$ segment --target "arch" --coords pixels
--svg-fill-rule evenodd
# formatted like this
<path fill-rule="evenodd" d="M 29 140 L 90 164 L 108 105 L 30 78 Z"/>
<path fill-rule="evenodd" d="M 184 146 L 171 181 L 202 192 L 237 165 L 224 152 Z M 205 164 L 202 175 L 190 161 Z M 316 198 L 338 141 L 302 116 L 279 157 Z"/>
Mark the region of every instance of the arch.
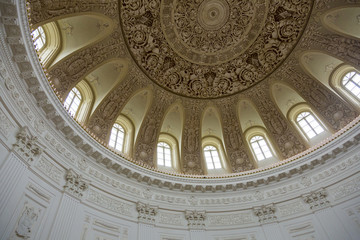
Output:
<path fill-rule="evenodd" d="M 31 34 L 34 42 L 35 48 L 37 51 L 41 51 L 46 45 L 46 38 L 44 30 L 40 25 L 39 27 L 34 30 L 33 30 Z"/>
<path fill-rule="evenodd" d="M 125 131 L 121 124 L 119 123 L 114 123 L 112 127 L 109 141 L 109 145 L 110 147 L 115 149 L 116 150 L 123 152 L 124 141 L 125 135 Z"/>
<path fill-rule="evenodd" d="M 104 39 L 112 33 L 114 26 L 114 24 L 112 20 L 104 15 L 100 14 L 92 13 L 86 13 L 88 14 L 76 15 L 68 15 L 62 18 L 55 21 L 58 26 L 60 34 L 61 44 L 61 49 L 54 60 L 50 66 L 51 67 L 63 59 L 69 56 L 79 50 L 85 47 L 100 41 Z"/>
<path fill-rule="evenodd" d="M 44 67 L 48 67 L 57 55 L 59 52 L 61 47 L 61 43 L 60 39 L 61 39 L 60 33 L 58 27 L 55 22 L 51 22 L 46 24 L 45 24 L 36 28 L 42 28 L 45 37 L 45 41 L 43 46 L 41 49 L 37 49 L 40 61 Z"/>
<path fill-rule="evenodd" d="M 324 26 L 331 31 L 349 38 L 353 38 L 358 39 L 360 38 L 360 30 L 359 26 L 360 18 L 359 14 L 360 10 L 360 7 L 350 6 L 352 7 L 343 7 L 335 8 L 331 9 L 323 14 L 320 19 Z"/>
<path fill-rule="evenodd" d="M 300 64 L 304 71 L 327 87 L 332 91 L 336 93 L 336 91 L 330 86 L 329 81 L 331 75 L 334 69 L 340 66 L 343 62 L 342 60 L 319 51 L 307 51 L 302 53 L 300 57 Z"/>
<path fill-rule="evenodd" d="M 114 123 L 112 127 L 112 129 L 115 124 L 118 124 L 123 128 L 124 132 L 122 148 L 123 149 L 118 151 L 120 151 L 126 156 L 132 156 L 134 137 L 134 126 L 130 119 L 123 115 L 119 115 Z M 108 139 L 109 147 L 115 148 L 110 145 L 112 130 L 111 128 L 108 135 L 109 136 Z"/>
<path fill-rule="evenodd" d="M 124 59 L 112 59 L 99 66 L 84 77 L 84 78 L 94 90 L 95 99 L 94 102 L 94 106 L 92 114 L 99 105 L 114 88 L 125 78 L 128 71 L 128 61 Z"/>
<path fill-rule="evenodd" d="M 274 100 L 278 107 L 285 117 L 286 117 L 289 111 L 294 105 L 305 102 L 305 100 L 292 88 L 287 85 L 287 84 L 279 82 L 274 82 L 271 86 L 271 94 Z"/>
<path fill-rule="evenodd" d="M 220 115 L 218 109 L 213 106 L 209 106 L 203 111 L 202 116 L 202 120 L 201 124 L 202 132 L 201 130 L 202 137 L 209 136 L 214 136 L 222 140 L 223 142 L 223 135 Z"/>
<path fill-rule="evenodd" d="M 160 131 L 163 133 L 166 133 L 174 137 L 177 142 L 179 143 L 178 148 L 181 149 L 181 139 L 183 130 L 184 116 L 184 110 L 182 104 L 178 101 L 177 101 L 169 107 L 165 114 L 165 116 L 162 122 L 161 129 Z"/>
<path fill-rule="evenodd" d="M 220 115 L 218 109 L 210 104 L 205 109 L 202 114 L 201 129 L 202 143 L 203 149 L 207 141 L 209 146 L 210 145 L 214 146 L 218 149 L 220 157 L 223 170 L 221 171 L 229 172 L 229 166 L 230 166 L 224 146 L 223 130 L 222 127 Z M 214 171 L 219 172 L 219 169 L 215 169 L 213 170 L 208 168 L 204 171 L 210 172 Z M 204 158 L 202 159 L 206 160 L 204 153 L 203 154 Z"/>
<path fill-rule="evenodd" d="M 68 110 L 69 114 L 75 119 L 77 119 L 78 113 L 83 100 L 83 95 L 82 97 L 81 93 L 78 88 L 75 87 L 71 89 L 71 90 L 63 103 L 64 107 Z"/>
<path fill-rule="evenodd" d="M 277 149 L 273 146 L 271 142 L 268 134 L 265 128 L 257 126 L 255 126 L 247 129 L 245 133 L 245 138 L 248 145 L 259 168 L 260 167 L 265 167 L 279 161 L 279 156 Z M 266 156 L 266 158 L 258 160 L 260 159 L 257 157 L 257 153 L 252 144 L 252 140 L 255 136 L 260 137 L 261 137 L 266 144 L 271 154 L 271 156 Z"/>
<path fill-rule="evenodd" d="M 238 103 L 238 115 L 240 123 L 241 128 L 244 134 L 247 130 L 248 129 L 255 126 L 259 126 L 263 128 L 266 128 L 264 123 L 263 123 L 262 119 L 254 105 L 250 100 L 246 99 L 240 99 Z"/>
<path fill-rule="evenodd" d="M 330 78 L 330 85 L 334 88 L 337 93 L 345 99 L 352 105 L 357 109 L 360 110 L 360 98 L 356 97 L 349 89 L 347 89 L 343 82 L 344 78 L 346 78 L 348 73 L 353 72 L 360 73 L 360 71 L 352 66 L 345 64 L 343 64 L 333 71 L 333 72 Z"/>
<path fill-rule="evenodd" d="M 94 95 L 93 90 L 85 80 L 81 80 L 76 86 L 76 87 L 80 92 L 83 97 L 82 102 L 79 108 L 78 113 L 76 120 L 81 123 L 85 123 L 88 119 L 90 114 L 93 107 L 94 101 Z"/>
<path fill-rule="evenodd" d="M 130 119 L 134 126 L 134 138 L 136 139 L 139 131 L 144 119 L 146 114 L 150 107 L 153 99 L 153 93 L 152 89 L 149 87 L 147 88 L 141 89 L 137 91 L 132 95 L 124 106 L 125 107 L 121 110 L 121 114 L 125 116 L 129 119 Z"/>
<path fill-rule="evenodd" d="M 229 163 L 228 162 L 223 145 L 222 141 L 219 139 L 213 136 L 207 136 L 203 138 L 202 139 L 202 155 L 205 162 L 204 166 L 207 166 L 204 170 L 205 173 L 209 175 L 221 174 L 226 173 L 230 173 Z M 220 164 L 221 164 L 221 168 L 217 168 L 213 169 L 214 168 L 208 168 L 206 157 L 204 150 L 205 146 L 211 146 L 215 147 L 218 152 Z"/>
<path fill-rule="evenodd" d="M 170 134 L 162 132 L 159 134 L 158 143 L 163 142 L 169 145 L 169 146 L 171 150 L 171 164 L 170 168 L 173 169 L 175 171 L 180 171 L 180 160 L 179 162 L 180 157 L 179 150 L 179 146 L 178 142 L 175 137 Z M 168 170 L 169 168 L 170 167 L 158 165 L 156 166 L 160 169 L 164 169 Z M 156 152 L 156 158 L 154 159 L 158 159 L 158 152 Z"/>
<path fill-rule="evenodd" d="M 64 106 L 77 121 L 81 123 L 85 123 L 88 118 L 92 108 L 94 100 L 94 96 L 93 92 L 91 88 L 86 81 L 82 80 L 84 81 L 79 82 L 69 93 L 66 98 L 63 102 Z M 77 105 L 75 110 L 74 107 L 75 105 Z"/>
<path fill-rule="evenodd" d="M 288 112 L 287 117 L 294 126 L 299 132 L 301 135 L 309 144 L 311 146 L 315 145 L 327 137 L 331 136 L 332 132 L 331 128 L 320 118 L 318 116 L 307 103 L 301 103 L 294 105 Z M 303 113 L 308 113 L 312 116 L 314 121 L 316 121 L 323 130 L 324 131 L 318 132 L 314 132 L 317 133 L 313 136 L 305 133 L 307 131 L 304 127 L 303 123 L 299 123 L 299 116 Z M 305 121 L 304 124 L 306 123 Z"/>

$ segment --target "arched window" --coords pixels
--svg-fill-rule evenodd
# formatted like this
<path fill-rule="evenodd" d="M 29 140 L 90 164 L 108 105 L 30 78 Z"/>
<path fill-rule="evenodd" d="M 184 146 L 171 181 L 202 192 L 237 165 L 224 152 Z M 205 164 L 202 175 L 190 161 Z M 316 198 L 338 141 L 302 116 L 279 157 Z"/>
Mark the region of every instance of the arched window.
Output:
<path fill-rule="evenodd" d="M 39 51 L 41 51 L 44 47 L 46 43 L 46 38 L 45 34 L 44 29 L 40 26 L 32 32 L 32 36 L 36 50 Z"/>
<path fill-rule="evenodd" d="M 65 108 L 68 109 L 68 110 L 73 117 L 75 117 L 81 103 L 82 97 L 79 91 L 75 86 L 70 92 L 67 97 L 64 103 Z"/>
<path fill-rule="evenodd" d="M 207 168 L 211 170 L 212 169 L 218 169 L 222 168 L 218 152 L 217 148 L 213 146 L 205 146 L 204 149 L 204 154 L 207 166 Z"/>
<path fill-rule="evenodd" d="M 265 140 L 262 136 L 256 135 L 258 136 L 255 136 L 250 139 L 250 143 L 253 150 L 258 161 L 273 157 L 272 156 L 272 154 L 268 145 Z"/>
<path fill-rule="evenodd" d="M 302 112 L 297 116 L 296 121 L 304 132 L 310 139 L 323 132 L 324 130 L 319 123 L 310 112 Z"/>
<path fill-rule="evenodd" d="M 167 143 L 163 142 L 159 142 L 157 146 L 157 162 L 159 166 L 172 167 L 171 160 L 172 162 L 171 155 L 171 149 L 169 145 Z"/>
<path fill-rule="evenodd" d="M 109 146 L 117 150 L 122 151 L 123 151 L 124 140 L 125 134 L 124 128 L 120 125 L 116 123 L 115 123 L 112 128 L 109 142 Z"/>
<path fill-rule="evenodd" d="M 360 99 L 360 74 L 354 71 L 350 71 L 352 72 L 348 72 L 343 78 L 342 81 L 342 85 L 352 94 L 358 99 Z"/>

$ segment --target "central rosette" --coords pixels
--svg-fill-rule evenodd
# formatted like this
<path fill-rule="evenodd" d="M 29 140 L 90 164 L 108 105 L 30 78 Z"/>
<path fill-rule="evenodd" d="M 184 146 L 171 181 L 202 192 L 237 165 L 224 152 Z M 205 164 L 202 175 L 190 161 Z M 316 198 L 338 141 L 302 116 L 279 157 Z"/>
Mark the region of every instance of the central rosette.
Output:
<path fill-rule="evenodd" d="M 258 35 L 258 31 L 262 28 L 253 29 L 253 33 L 251 38 L 248 34 L 254 21 L 256 10 L 256 5 L 251 1 L 202 0 L 192 1 L 176 0 L 174 1 L 164 1 L 161 16 L 163 31 L 172 48 L 181 56 L 191 62 L 204 65 L 213 65 L 230 60 L 242 52 L 254 39 Z M 168 9 L 172 8 L 167 17 Z M 259 16 L 257 20 L 264 20 Z M 236 55 L 233 50 L 236 47 Z M 183 51 L 187 48 L 187 52 Z"/>
<path fill-rule="evenodd" d="M 206 30 L 217 30 L 223 26 L 227 21 L 229 17 L 229 4 L 224 0 L 204 0 L 206 1 L 202 2 L 198 9 L 198 21 L 202 28 Z"/>
<path fill-rule="evenodd" d="M 164 88 L 180 95 L 199 98 L 215 98 L 225 96 L 239 92 L 252 86 L 272 73 L 281 62 L 290 54 L 306 25 L 309 14 L 312 8 L 313 0 L 294 1 L 290 0 L 278 0 L 276 4 L 270 4 L 271 1 L 247 0 L 120 0 L 120 15 L 124 39 L 135 62 L 146 75 L 153 81 Z"/>

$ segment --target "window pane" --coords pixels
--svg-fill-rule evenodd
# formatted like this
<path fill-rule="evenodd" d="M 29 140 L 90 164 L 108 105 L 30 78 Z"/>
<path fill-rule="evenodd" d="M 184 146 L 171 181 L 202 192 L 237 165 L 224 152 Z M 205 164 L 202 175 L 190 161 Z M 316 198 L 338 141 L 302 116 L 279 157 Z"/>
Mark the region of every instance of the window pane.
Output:
<path fill-rule="evenodd" d="M 265 140 L 262 136 L 255 136 L 250 139 L 251 146 L 256 157 L 258 161 L 268 158 L 272 157 L 272 154 Z"/>
<path fill-rule="evenodd" d="M 204 148 L 204 152 L 205 160 L 207 164 L 207 168 L 210 169 L 217 169 L 222 168 L 219 156 L 218 151 L 214 146 L 205 146 Z"/>
<path fill-rule="evenodd" d="M 109 142 L 109 146 L 115 148 L 116 150 L 123 151 L 124 138 L 125 134 L 124 129 L 119 124 L 115 123 L 112 128 Z"/>
<path fill-rule="evenodd" d="M 299 125 L 303 131 L 310 139 L 314 137 L 324 131 L 324 130 L 319 123 L 315 118 L 310 112 L 303 112 L 299 114 L 297 118 L 297 121 Z"/>
<path fill-rule="evenodd" d="M 347 73 L 344 77 L 342 81 L 343 86 L 356 97 L 359 99 L 360 99 L 360 77 L 359 73 L 358 73 L 354 71 Z"/>
<path fill-rule="evenodd" d="M 44 46 L 46 42 L 46 39 L 44 31 L 42 27 L 39 27 L 32 32 L 32 36 L 36 50 L 40 51 Z"/>
<path fill-rule="evenodd" d="M 158 165 L 162 166 L 171 167 L 171 149 L 169 145 L 167 143 L 163 142 L 159 142 L 157 146 L 157 161 Z"/>
<path fill-rule="evenodd" d="M 72 116 L 75 116 L 78 110 L 80 105 L 81 105 L 81 98 L 82 98 L 80 93 L 77 88 L 73 88 L 68 95 L 64 103 L 65 108 L 68 109 L 68 110 Z"/>

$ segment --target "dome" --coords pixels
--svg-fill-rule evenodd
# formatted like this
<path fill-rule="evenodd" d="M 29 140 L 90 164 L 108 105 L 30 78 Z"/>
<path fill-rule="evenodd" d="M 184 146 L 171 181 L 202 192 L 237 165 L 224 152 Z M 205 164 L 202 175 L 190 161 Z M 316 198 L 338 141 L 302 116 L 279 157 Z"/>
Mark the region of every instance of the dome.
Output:
<path fill-rule="evenodd" d="M 355 239 L 360 233 L 356 226 L 358 219 L 359 152 L 360 74 L 359 70 L 360 34 L 358 30 L 360 5 L 350 1 L 278 0 L 274 1 L 202 0 L 150 0 L 73 1 L 22 0 L 0 3 L 2 22 L 0 37 L 2 44 L 0 66 L 1 91 L 0 124 L 1 141 L 0 176 L 4 183 L 1 187 L 0 217 L 11 221 L 0 225 L 1 238 L 66 239 L 209 239 L 224 240 L 247 239 L 332 239 Z"/>
<path fill-rule="evenodd" d="M 97 140 L 129 160 L 151 169 L 180 174 L 222 176 L 267 167 L 287 159 L 292 159 L 343 128 L 358 116 L 358 106 L 353 106 L 328 84 L 332 70 L 345 63 L 354 66 L 354 56 L 341 54 L 342 58 L 333 57 L 334 51 L 339 50 L 334 42 L 329 45 L 317 39 L 331 37 L 320 31 L 330 27 L 328 17 L 323 16 L 319 19 L 310 19 L 314 1 L 291 1 L 280 3 L 248 1 L 206 0 L 202 1 L 122 1 L 99 8 L 94 6 L 95 15 L 84 8 L 83 17 L 66 11 L 49 14 L 41 10 L 54 7 L 43 4 L 29 4 L 29 19 L 33 30 L 43 25 L 48 39 L 59 43 L 52 56 L 45 59 L 45 52 L 50 50 L 48 45 L 40 51 L 40 58 L 51 85 L 61 101 L 66 105 L 65 101 L 74 87 L 79 91 L 81 109 L 73 113 L 76 120 Z M 313 139 L 308 136 L 295 120 L 301 110 L 308 111 L 319 123 L 324 131 Z M 169 167 L 164 167 L 157 152 L 157 143 L 165 141 L 171 150 Z M 205 144 L 213 145 L 220 162 L 217 167 L 208 167 L 204 151 Z M 254 147 L 259 143 L 266 144 L 270 157 L 257 156 Z M 122 128 L 121 146 L 116 145 L 115 135 L 111 136 L 114 123 Z M 251 143 L 252 136 L 260 136 L 264 141 Z M 313 65 L 326 70 L 319 74 Z M 316 26 L 319 36 L 313 34 Z"/>

